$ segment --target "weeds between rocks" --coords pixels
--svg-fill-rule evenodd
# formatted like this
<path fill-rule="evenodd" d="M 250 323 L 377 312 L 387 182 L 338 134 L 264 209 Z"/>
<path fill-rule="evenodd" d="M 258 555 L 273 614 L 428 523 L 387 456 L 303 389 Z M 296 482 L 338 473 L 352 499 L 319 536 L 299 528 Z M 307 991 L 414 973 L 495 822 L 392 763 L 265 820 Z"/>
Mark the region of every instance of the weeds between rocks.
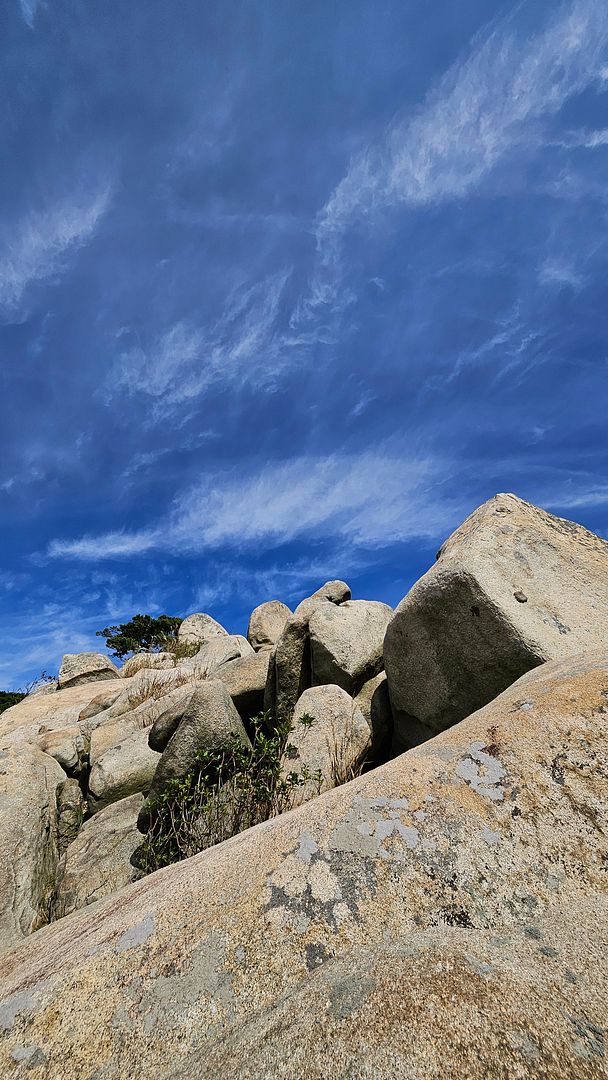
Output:
<path fill-rule="evenodd" d="M 251 746 L 247 745 L 236 735 L 222 751 L 201 751 L 196 766 L 184 779 L 171 781 L 155 806 L 152 824 L 136 855 L 136 866 L 146 873 L 189 857 L 230 837 L 290 809 L 294 789 L 311 782 L 320 790 L 323 778 L 320 770 L 313 774 L 304 766 L 300 772 L 283 773 L 283 762 L 296 750 L 289 742 L 292 724 L 281 724 L 269 734 L 269 714 L 263 712 L 251 721 L 252 735 Z M 299 722 L 308 728 L 316 721 L 305 715 Z"/>
<path fill-rule="evenodd" d="M 191 681 L 192 675 L 188 672 L 181 673 L 169 683 L 163 676 L 167 673 L 163 670 L 147 669 L 151 674 L 141 678 L 137 686 L 130 690 L 128 698 L 129 711 L 135 710 L 140 705 L 149 700 L 158 700 L 174 689 Z"/>

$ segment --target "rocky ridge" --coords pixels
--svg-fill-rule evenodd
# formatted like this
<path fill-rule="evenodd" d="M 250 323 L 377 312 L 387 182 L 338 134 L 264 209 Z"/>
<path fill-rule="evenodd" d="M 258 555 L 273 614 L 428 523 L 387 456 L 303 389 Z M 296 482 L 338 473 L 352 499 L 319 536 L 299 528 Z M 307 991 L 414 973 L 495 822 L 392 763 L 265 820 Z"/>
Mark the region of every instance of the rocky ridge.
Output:
<path fill-rule="evenodd" d="M 607 893 L 608 546 L 605 541 L 510 495 L 499 495 L 474 512 L 442 547 L 436 563 L 393 611 L 379 602 L 353 599 L 345 582 L 329 582 L 294 609 L 272 600 L 252 612 L 247 638 L 232 635 L 207 613 L 196 613 L 183 622 L 179 633 L 189 655 L 137 654 L 118 671 L 99 653 L 66 658 L 57 690 L 30 696 L 0 716 L 0 1031 L 2 1076 L 208 1076 L 281 1077 L 288 1058 L 292 1075 L 306 1077 L 605 1076 Z M 283 772 L 322 779 L 298 786 L 292 811 L 145 878 L 131 860 L 168 783 L 189 774 L 200 751 L 250 741 L 252 718 L 264 705 L 271 721 L 294 727 Z"/>

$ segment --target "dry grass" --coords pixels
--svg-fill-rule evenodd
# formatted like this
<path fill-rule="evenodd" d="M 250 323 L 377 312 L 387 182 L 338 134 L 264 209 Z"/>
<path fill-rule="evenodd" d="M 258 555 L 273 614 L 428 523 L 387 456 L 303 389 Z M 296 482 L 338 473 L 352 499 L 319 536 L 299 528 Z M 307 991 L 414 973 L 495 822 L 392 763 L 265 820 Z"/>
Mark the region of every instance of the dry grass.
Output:
<path fill-rule="evenodd" d="M 130 689 L 128 699 L 129 711 L 134 710 L 140 705 L 147 701 L 160 699 L 178 687 L 184 685 L 192 680 L 192 674 L 188 672 L 181 672 L 169 681 L 162 677 L 166 673 L 162 670 L 143 669 L 150 672 L 138 682 L 138 686 Z"/>

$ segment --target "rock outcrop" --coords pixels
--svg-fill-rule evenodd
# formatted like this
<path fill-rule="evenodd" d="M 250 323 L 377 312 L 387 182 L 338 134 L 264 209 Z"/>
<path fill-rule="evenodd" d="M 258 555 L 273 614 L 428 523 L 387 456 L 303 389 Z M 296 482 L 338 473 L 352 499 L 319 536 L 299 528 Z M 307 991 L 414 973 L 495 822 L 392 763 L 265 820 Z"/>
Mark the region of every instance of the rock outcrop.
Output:
<path fill-rule="evenodd" d="M 215 637 L 227 635 L 228 631 L 209 615 L 205 613 L 194 613 L 183 620 L 178 630 L 178 641 L 185 645 L 195 644 L 204 645 L 212 641 Z"/>
<path fill-rule="evenodd" d="M 88 799 L 90 812 L 96 813 L 111 803 L 116 802 L 138 792 L 147 792 L 152 782 L 161 756 L 148 746 L 148 729 L 143 728 L 128 736 L 122 741 L 108 749 L 95 763 L 91 769 L 88 788 Z"/>
<path fill-rule="evenodd" d="M 21 744 L 0 749 L 0 951 L 5 950 L 48 920 L 57 866 L 58 854 L 57 789 L 67 776 L 54 759 L 32 746 Z"/>
<path fill-rule="evenodd" d="M 231 660 L 215 670 L 214 677 L 222 681 L 226 687 L 237 710 L 243 719 L 248 719 L 263 711 L 265 689 L 268 677 L 270 654 L 266 649 L 252 655 Z"/>
<path fill-rule="evenodd" d="M 247 632 L 247 639 L 255 651 L 270 651 L 276 644 L 292 612 L 286 605 L 276 599 L 264 603 L 255 608 L 250 617 Z"/>
<path fill-rule="evenodd" d="M 349 600 L 351 596 L 350 588 L 344 582 L 337 580 L 327 583 L 310 597 L 302 601 L 288 619 L 278 640 L 270 663 L 264 702 L 264 707 L 275 718 L 285 722 L 291 719 L 297 701 L 301 694 L 312 685 L 312 671 L 310 651 L 309 628 L 310 618 L 318 608 L 326 604 L 337 605 Z"/>
<path fill-rule="evenodd" d="M 388 690 L 388 684 L 385 672 L 382 672 L 365 683 L 354 699 L 355 704 L 361 711 L 370 727 L 372 735 L 372 742 L 370 756 L 374 764 L 383 764 L 390 756 L 391 747 L 393 738 L 393 721 L 392 712 Z"/>
<path fill-rule="evenodd" d="M 294 712 L 293 723 L 283 764 L 283 777 L 295 774 L 300 778 L 300 784 L 292 791 L 291 806 L 300 805 L 319 794 L 353 778 L 357 773 L 371 747 L 371 727 L 349 694 L 337 685 L 325 685 L 307 689 L 299 699 Z"/>
<path fill-rule="evenodd" d="M 0 1074 L 10 1077 L 45 1076 L 87 1076 L 167 1078 L 222 1075 L 223 1080 L 285 1077 L 359 1077 L 377 1080 L 509 1077 L 596 1080 L 606 1076 L 605 1033 L 608 1022 L 608 887 L 607 882 L 608 652 L 552 662 L 529 672 L 488 706 L 427 743 L 336 790 L 188 860 L 155 873 L 86 909 L 39 931 L 0 960 Z"/>
<path fill-rule="evenodd" d="M 107 806 L 84 824 L 63 855 L 57 873 L 57 885 L 54 908 L 55 918 L 61 918 L 114 892 L 136 879 L 137 872 L 130 862 L 131 857 L 141 840 L 141 836 L 137 829 L 137 817 L 143 802 L 143 794 L 137 793 Z"/>
<path fill-rule="evenodd" d="M 581 650 L 602 646 L 606 639 L 606 613 L 608 609 L 608 544 L 579 525 L 560 519 L 511 495 L 500 494 L 476 510 L 441 548 L 435 566 L 417 582 L 397 608 L 386 635 L 384 657 L 396 727 L 395 752 L 421 741 L 455 723 L 487 703 L 528 670 L 546 661 L 570 656 Z"/>
<path fill-rule="evenodd" d="M 218 679 L 209 679 L 204 681 L 191 697 L 177 728 L 169 740 L 155 770 L 153 780 L 149 787 L 148 796 L 139 814 L 138 825 L 143 833 L 148 829 L 155 804 L 166 788 L 168 781 L 184 778 L 194 767 L 199 753 L 204 750 L 219 750 L 229 745 L 234 736 L 238 736 L 244 743 L 250 743 L 241 719 L 223 682 Z"/>
<path fill-rule="evenodd" d="M 383 668 L 383 648 L 386 631 L 393 614 L 392 609 L 387 605 L 376 601 L 348 600 L 338 605 L 329 602 L 319 605 L 309 618 L 312 677 L 313 685 L 336 684 L 352 695 L 358 693 L 364 683 L 378 674 Z"/>
<path fill-rule="evenodd" d="M 105 654 L 91 652 L 74 654 L 64 654 L 59 673 L 58 686 L 60 690 L 81 684 L 114 679 L 119 676 L 119 671 Z"/>
<path fill-rule="evenodd" d="M 135 675 L 142 670 L 165 670 L 175 667 L 175 659 L 172 653 L 164 652 L 139 652 L 128 658 L 123 664 L 120 670 L 121 677 L 125 678 L 129 678 Z"/>

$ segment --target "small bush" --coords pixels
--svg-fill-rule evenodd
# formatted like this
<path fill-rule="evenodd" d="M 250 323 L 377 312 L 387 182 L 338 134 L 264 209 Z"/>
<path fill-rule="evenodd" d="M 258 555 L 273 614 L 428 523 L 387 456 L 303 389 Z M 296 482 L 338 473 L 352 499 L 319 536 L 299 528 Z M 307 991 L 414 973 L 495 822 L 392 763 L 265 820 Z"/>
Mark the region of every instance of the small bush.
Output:
<path fill-rule="evenodd" d="M 27 695 L 23 692 L 0 691 L 0 714 L 20 701 Z"/>
<path fill-rule="evenodd" d="M 269 713 L 256 716 L 251 722 L 253 733 L 251 747 L 235 735 L 226 749 L 219 751 L 201 751 L 195 769 L 181 780 L 171 781 L 155 806 L 151 827 L 136 854 L 137 866 L 147 873 L 174 862 L 182 860 L 289 809 L 294 789 L 312 781 L 320 788 L 322 781 L 321 773 L 312 775 L 307 769 L 284 776 L 282 771 L 283 761 L 293 749 L 288 741 L 292 725 L 281 725 L 269 734 Z M 315 721 L 307 718 L 307 727 Z"/>

